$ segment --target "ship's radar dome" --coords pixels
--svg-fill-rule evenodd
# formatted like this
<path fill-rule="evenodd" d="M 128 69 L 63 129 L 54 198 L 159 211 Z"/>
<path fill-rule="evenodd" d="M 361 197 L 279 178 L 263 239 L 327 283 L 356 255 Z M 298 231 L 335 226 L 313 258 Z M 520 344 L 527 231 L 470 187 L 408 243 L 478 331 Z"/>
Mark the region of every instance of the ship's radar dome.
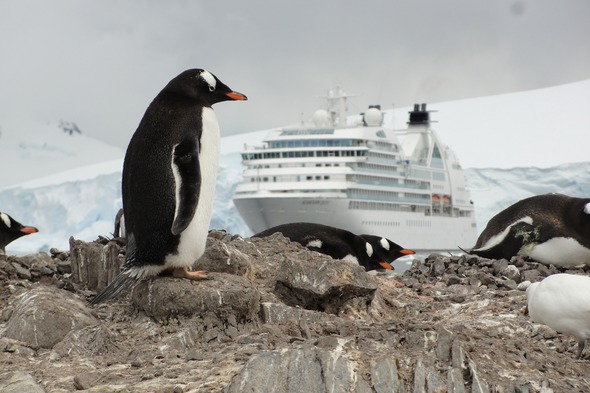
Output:
<path fill-rule="evenodd" d="M 382 123 L 383 119 L 383 115 L 380 109 L 379 109 L 375 107 L 370 107 L 365 113 L 363 118 L 364 122 L 367 126 L 380 126 Z"/>
<path fill-rule="evenodd" d="M 312 117 L 312 121 L 315 126 L 329 126 L 330 124 L 330 117 L 327 111 L 323 109 L 320 109 L 315 111 Z"/>

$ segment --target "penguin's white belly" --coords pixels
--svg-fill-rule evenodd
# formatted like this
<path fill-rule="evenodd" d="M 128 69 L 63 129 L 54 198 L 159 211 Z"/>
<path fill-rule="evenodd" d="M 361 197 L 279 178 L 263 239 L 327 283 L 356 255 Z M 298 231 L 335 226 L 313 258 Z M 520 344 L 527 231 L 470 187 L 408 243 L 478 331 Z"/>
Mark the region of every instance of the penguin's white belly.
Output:
<path fill-rule="evenodd" d="M 585 339 L 590 338 L 590 278 L 583 276 L 568 274 L 556 274 L 546 278 L 541 282 L 533 283 L 527 290 L 527 305 L 531 319 L 536 322 L 545 324 L 559 332 Z"/>
<path fill-rule="evenodd" d="M 216 116 L 213 110 L 205 107 L 202 112 L 203 130 L 200 143 L 200 153 L 197 163 L 200 167 L 201 181 L 200 192 L 195 213 L 187 228 L 181 233 L 177 252 L 166 255 L 165 268 L 190 266 L 204 254 L 207 236 L 212 212 L 219 158 L 220 133 Z"/>
<path fill-rule="evenodd" d="M 571 238 L 557 237 L 549 240 L 543 243 L 531 246 L 528 250 L 524 248 L 518 253 L 522 255 L 527 255 L 540 262 L 546 264 L 552 264 L 556 266 L 567 267 L 579 266 L 586 264 L 590 264 L 590 249 L 581 245 L 575 240 Z"/>

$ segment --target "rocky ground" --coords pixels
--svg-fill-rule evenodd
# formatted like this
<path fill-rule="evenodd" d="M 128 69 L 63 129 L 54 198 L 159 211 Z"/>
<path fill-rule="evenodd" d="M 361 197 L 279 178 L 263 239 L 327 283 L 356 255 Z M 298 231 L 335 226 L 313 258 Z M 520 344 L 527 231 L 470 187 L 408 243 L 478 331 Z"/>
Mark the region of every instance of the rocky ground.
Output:
<path fill-rule="evenodd" d="M 433 255 L 412 265 L 403 275 L 369 274 L 359 267 L 307 250 L 277 234 L 267 239 L 244 239 L 214 230 L 209 236 L 207 253 L 198 263 L 198 268 L 208 270 L 211 280 L 196 282 L 166 276 L 141 283 L 124 298 L 91 307 L 87 301 L 111 279 L 125 252 L 120 243 L 103 239 L 90 244 L 72 240 L 70 251 L 0 258 L 0 392 L 307 392 L 590 392 L 590 366 L 588 353 L 580 360 L 574 360 L 575 340 L 530 322 L 525 312 L 525 283 L 537 281 L 559 270 L 520 259 L 494 261 L 467 256 Z M 586 274 L 582 269 L 571 272 Z"/>

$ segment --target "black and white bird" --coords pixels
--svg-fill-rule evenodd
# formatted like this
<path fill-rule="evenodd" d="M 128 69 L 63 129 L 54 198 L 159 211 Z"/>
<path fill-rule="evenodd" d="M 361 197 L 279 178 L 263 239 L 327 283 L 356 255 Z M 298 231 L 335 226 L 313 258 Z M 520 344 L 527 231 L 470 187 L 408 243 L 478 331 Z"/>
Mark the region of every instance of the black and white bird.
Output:
<path fill-rule="evenodd" d="M 492 259 L 509 259 L 516 255 L 526 256 L 541 263 L 565 267 L 581 266 L 585 264 L 590 265 L 590 198 L 577 198 L 559 194 L 545 194 L 524 199 L 512 205 L 493 217 L 479 237 L 474 247 L 469 253 Z"/>
<path fill-rule="evenodd" d="M 405 249 L 388 239 L 372 235 L 357 235 L 349 231 L 325 225 L 305 222 L 278 225 L 256 234 L 252 237 L 264 238 L 278 232 L 292 241 L 300 244 L 311 250 L 328 255 L 335 259 L 343 259 L 359 264 L 367 270 L 387 269 L 392 270 L 391 262 L 402 256 L 415 253 L 411 250 Z"/>
<path fill-rule="evenodd" d="M 122 178 L 122 191 L 125 231 L 127 240 L 126 257 L 122 272 L 103 290 L 91 302 L 96 303 L 115 297 L 141 279 L 154 276 L 164 271 L 170 271 L 174 276 L 195 279 L 206 279 L 204 272 L 193 272 L 188 269 L 204 252 L 212 208 L 218 164 L 220 137 L 218 121 L 211 106 L 216 103 L 229 100 L 247 100 L 246 96 L 231 89 L 210 72 L 202 69 L 189 69 L 171 80 L 150 104 L 130 142 L 125 157 Z"/>
<path fill-rule="evenodd" d="M 9 215 L 0 211 L 0 249 L 4 255 L 6 246 L 13 241 L 23 236 L 38 232 L 37 228 L 30 226 L 25 226 L 15 220 Z"/>
<path fill-rule="evenodd" d="M 577 339 L 578 345 L 577 360 L 581 357 L 586 341 L 590 336 L 590 277 L 563 273 L 551 275 L 540 282 L 533 283 L 526 289 L 527 307 L 531 319 L 535 322 L 544 324 L 558 332 L 573 336 Z"/>

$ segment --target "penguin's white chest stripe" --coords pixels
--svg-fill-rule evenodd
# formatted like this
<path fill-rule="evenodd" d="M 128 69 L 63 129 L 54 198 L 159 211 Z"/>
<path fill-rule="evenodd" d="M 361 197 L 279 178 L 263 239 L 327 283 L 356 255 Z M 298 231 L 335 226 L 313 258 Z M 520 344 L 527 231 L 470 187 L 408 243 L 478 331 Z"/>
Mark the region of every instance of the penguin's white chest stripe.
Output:
<path fill-rule="evenodd" d="M 533 221 L 530 216 L 526 216 L 514 222 L 508 226 L 501 232 L 491 237 L 483 246 L 478 249 L 473 251 L 481 251 L 485 250 L 490 249 L 501 243 L 506 237 L 510 231 L 511 227 L 521 222 L 523 222 L 532 225 Z"/>
<path fill-rule="evenodd" d="M 177 253 L 168 254 L 165 261 L 166 267 L 182 267 L 191 265 L 203 255 L 212 212 L 218 166 L 220 137 L 219 126 L 214 111 L 210 108 L 205 107 L 202 111 L 202 122 L 203 128 L 200 143 L 200 151 L 197 163 L 200 167 L 201 181 L 196 211 L 192 219 L 185 230 L 181 233 Z M 176 183 L 177 196 L 178 198 L 178 183 Z M 173 170 L 176 182 L 177 175 Z"/>

